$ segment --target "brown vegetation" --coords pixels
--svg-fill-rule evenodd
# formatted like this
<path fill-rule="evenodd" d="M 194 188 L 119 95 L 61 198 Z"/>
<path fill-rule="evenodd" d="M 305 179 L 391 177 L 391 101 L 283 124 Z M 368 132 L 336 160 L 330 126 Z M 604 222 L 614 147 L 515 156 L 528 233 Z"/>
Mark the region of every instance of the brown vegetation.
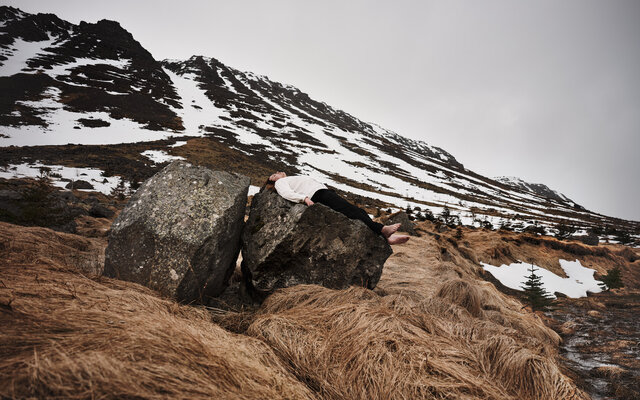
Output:
<path fill-rule="evenodd" d="M 399 295 L 379 296 L 365 289 L 355 287 L 344 291 L 335 291 L 315 286 L 297 286 L 279 292 L 268 298 L 247 333 L 263 340 L 271 346 L 281 358 L 289 363 L 292 372 L 324 398 L 336 399 L 406 398 L 507 399 L 512 398 L 541 399 L 586 398 L 559 370 L 554 360 L 555 354 L 550 343 L 526 336 L 492 321 L 491 317 L 475 318 L 467 310 L 440 297 L 422 298 Z M 469 304 L 470 308 L 480 311 L 483 304 Z M 481 296 L 471 296 L 480 303 Z"/>
<path fill-rule="evenodd" d="M 493 284 L 480 280 L 477 259 L 489 262 L 528 254 L 530 242 L 517 243 L 517 234 L 464 229 L 464 239 L 454 239 L 455 230 L 437 234 L 429 222 L 417 224 L 425 235 L 396 248 L 375 291 L 358 288 L 337 291 L 315 286 L 298 286 L 276 292 L 255 312 L 219 312 L 212 323 L 209 312 L 158 298 L 153 292 L 134 284 L 103 278 L 86 277 L 88 254 L 100 254 L 103 239 L 88 239 L 39 228 L 25 228 L 2 224 L 0 246 L 2 256 L 0 296 L 0 397 L 114 397 L 163 398 L 311 398 L 346 399 L 395 398 L 518 399 L 588 399 L 560 369 L 556 348 L 561 338 L 544 324 L 538 315 L 525 310 L 520 302 L 496 290 Z M 539 245 L 538 263 L 571 253 Z M 619 249 L 610 249 L 615 261 L 624 256 Z"/>
<path fill-rule="evenodd" d="M 206 137 L 190 139 L 186 145 L 170 149 L 171 154 L 187 158 L 193 164 L 207 167 L 216 170 L 232 171 L 250 177 L 252 185 L 261 186 L 268 177 L 277 170 L 281 170 L 283 166 L 268 160 L 263 160 L 259 161 L 257 157 L 251 157 L 237 150 L 232 149 L 211 138 Z"/>
<path fill-rule="evenodd" d="M 85 254 L 87 241 L 44 229 L 32 233 L 33 228 L 21 228 L 19 234 L 32 234 L 33 241 L 16 238 L 9 248 L 3 247 L 0 289 L 0 392 L 1 398 L 189 398 L 229 398 L 238 399 L 261 398 L 315 398 L 314 393 L 287 372 L 268 346 L 256 339 L 229 333 L 211 322 L 207 311 L 161 299 L 149 290 L 138 285 L 105 278 L 89 279 L 72 267 L 68 256 Z M 51 242 L 44 246 L 38 243 L 44 233 L 49 233 Z M 3 232 L 18 233 L 14 229 L 3 224 Z M 32 260 L 24 258 L 33 250 L 35 254 Z M 47 256 L 49 245 L 53 252 L 51 258 Z M 65 240 L 66 246 L 55 250 Z"/>

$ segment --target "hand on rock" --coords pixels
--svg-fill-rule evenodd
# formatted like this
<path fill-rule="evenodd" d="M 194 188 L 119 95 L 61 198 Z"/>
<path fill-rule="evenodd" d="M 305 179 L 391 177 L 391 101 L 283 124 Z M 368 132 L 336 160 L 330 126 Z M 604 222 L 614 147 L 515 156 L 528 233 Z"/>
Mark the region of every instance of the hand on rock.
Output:
<path fill-rule="evenodd" d="M 305 197 L 304 201 L 307 206 L 311 206 L 315 203 L 308 197 Z"/>

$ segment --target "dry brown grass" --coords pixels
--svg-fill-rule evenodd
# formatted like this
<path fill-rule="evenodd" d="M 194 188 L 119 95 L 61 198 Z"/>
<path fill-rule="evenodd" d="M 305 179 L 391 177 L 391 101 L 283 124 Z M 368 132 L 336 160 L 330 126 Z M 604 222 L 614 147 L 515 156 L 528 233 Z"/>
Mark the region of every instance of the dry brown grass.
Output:
<path fill-rule="evenodd" d="M 587 399 L 558 369 L 556 349 L 560 337 L 518 302 L 497 291 L 492 284 L 476 279 L 476 266 L 457 251 L 450 242 L 427 235 L 399 247 L 387 263 L 377 293 L 359 287 L 340 291 L 309 285 L 285 289 L 269 297 L 258 312 L 228 313 L 217 318 L 226 326 L 246 335 L 234 334 L 211 322 L 209 312 L 158 298 L 152 291 L 131 283 L 102 278 L 91 279 L 79 273 L 100 254 L 102 242 L 47 230 L 6 225 L 9 233 L 0 237 L 0 250 L 7 261 L 0 266 L 0 397 L 110 398 L 260 398 L 393 399 Z"/>
<path fill-rule="evenodd" d="M 483 317 L 485 303 L 479 292 L 470 300 L 468 292 L 455 298 L 464 299 L 462 307 L 450 301 L 456 287 L 465 291 L 470 287 L 458 281 L 445 283 L 438 292 L 446 295 L 427 298 L 410 295 L 392 295 L 381 297 L 368 290 L 356 287 L 343 291 L 336 291 L 316 286 L 298 286 L 279 291 L 267 299 L 257 318 L 246 332 L 268 343 L 296 376 L 326 399 L 438 399 L 442 398 L 461 399 L 588 399 L 558 370 L 553 342 L 557 336 L 549 331 L 546 342 Z M 537 326 L 529 330 L 534 332 L 542 330 Z M 540 324 L 534 320 L 528 320 L 531 325 Z M 479 315 L 475 318 L 467 307 Z"/>
<path fill-rule="evenodd" d="M 311 391 L 286 371 L 271 349 L 259 340 L 230 333 L 212 323 L 209 312 L 158 298 L 153 292 L 135 284 L 104 278 L 92 280 L 54 259 L 43 262 L 36 257 L 36 262 L 2 262 L 0 269 L 0 398 L 57 398 L 72 399 L 117 398 L 183 399 L 214 398 L 238 399 L 275 398 L 305 399 L 316 398 Z M 67 243 L 66 252 L 83 252 L 75 247 L 79 242 Z M 54 238 L 60 235 L 49 231 Z"/>
<path fill-rule="evenodd" d="M 99 239 L 87 238 L 76 235 L 58 232 L 49 229 L 36 227 L 26 227 L 0 222 L 0 260 L 6 264 L 31 265 L 40 264 L 69 266 L 89 276 L 96 276 L 102 273 L 104 262 L 104 250 L 106 246 L 106 241 Z"/>
<path fill-rule="evenodd" d="M 252 185 L 261 186 L 272 173 L 277 170 L 281 170 L 282 167 L 268 160 L 260 160 L 254 156 L 249 156 L 237 150 L 232 149 L 210 138 L 196 138 L 188 140 L 187 144 L 182 146 L 168 149 L 171 154 L 187 158 L 189 162 L 216 170 L 232 171 L 250 177 Z"/>

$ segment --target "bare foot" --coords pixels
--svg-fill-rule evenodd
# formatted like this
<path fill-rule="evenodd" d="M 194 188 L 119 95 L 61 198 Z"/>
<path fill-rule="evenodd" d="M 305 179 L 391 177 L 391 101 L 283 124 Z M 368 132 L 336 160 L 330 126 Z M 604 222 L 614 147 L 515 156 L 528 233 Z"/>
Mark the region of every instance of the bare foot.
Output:
<path fill-rule="evenodd" d="M 400 236 L 396 235 L 397 236 L 394 236 L 387 238 L 387 240 L 390 245 L 401 244 L 406 242 L 409 240 L 409 236 L 403 236 L 405 235 Z"/>
<path fill-rule="evenodd" d="M 385 238 L 388 238 L 396 232 L 397 232 L 401 224 L 400 223 L 396 223 L 396 224 L 385 226 L 382 229 L 382 233 Z"/>

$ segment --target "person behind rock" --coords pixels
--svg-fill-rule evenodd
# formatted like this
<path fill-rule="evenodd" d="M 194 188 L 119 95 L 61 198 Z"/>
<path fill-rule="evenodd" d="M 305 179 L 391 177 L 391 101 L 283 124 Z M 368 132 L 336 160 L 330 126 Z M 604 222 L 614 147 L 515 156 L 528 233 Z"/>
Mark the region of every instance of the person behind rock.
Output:
<path fill-rule="evenodd" d="M 409 238 L 408 236 L 393 235 L 399 229 L 400 223 L 386 226 L 372 220 L 366 211 L 350 203 L 332 190 L 328 188 L 323 184 L 308 176 L 288 176 L 283 172 L 276 172 L 269 177 L 266 184 L 267 188 L 275 187 L 275 189 L 279 195 L 288 200 L 297 203 L 304 203 L 309 206 L 313 205 L 316 202 L 327 206 L 334 210 L 343 214 L 351 219 L 357 219 L 363 222 L 376 233 L 385 237 L 389 244 L 399 244 L 407 242 Z"/>

